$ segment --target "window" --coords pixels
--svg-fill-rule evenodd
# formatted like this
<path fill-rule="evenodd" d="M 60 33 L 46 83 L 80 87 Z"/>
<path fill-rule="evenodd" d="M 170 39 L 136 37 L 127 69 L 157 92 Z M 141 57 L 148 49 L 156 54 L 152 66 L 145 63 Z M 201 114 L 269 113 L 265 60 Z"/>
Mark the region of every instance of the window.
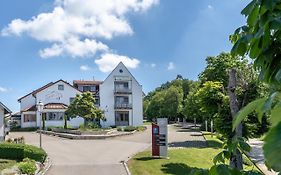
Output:
<path fill-rule="evenodd" d="M 64 116 L 64 112 L 50 112 L 46 113 L 46 120 L 53 121 L 58 121 L 63 120 Z"/>
<path fill-rule="evenodd" d="M 36 120 L 36 115 L 34 114 L 24 114 L 24 122 L 35 122 Z"/>
<path fill-rule="evenodd" d="M 64 90 L 64 85 L 58 85 L 58 90 Z"/>
<path fill-rule="evenodd" d="M 75 98 L 74 97 L 70 97 L 69 101 L 70 103 L 71 104 L 74 100 Z"/>
<path fill-rule="evenodd" d="M 97 91 L 97 90 L 96 86 L 91 86 L 91 90 L 92 92 Z"/>
<path fill-rule="evenodd" d="M 121 104 L 125 103 L 125 104 L 129 103 L 129 99 L 128 96 L 116 96 L 115 101 L 117 104 Z"/>
<path fill-rule="evenodd" d="M 115 85 L 116 89 L 128 89 L 129 87 L 129 83 L 127 82 L 115 82 Z"/>
<path fill-rule="evenodd" d="M 89 86 L 83 86 L 83 92 L 91 91 L 91 87 Z"/>

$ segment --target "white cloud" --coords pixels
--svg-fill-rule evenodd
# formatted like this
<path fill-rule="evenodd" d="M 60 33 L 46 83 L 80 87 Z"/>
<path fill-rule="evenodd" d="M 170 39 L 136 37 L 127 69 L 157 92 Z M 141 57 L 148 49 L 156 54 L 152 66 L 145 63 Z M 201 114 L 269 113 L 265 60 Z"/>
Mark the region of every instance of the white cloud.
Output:
<path fill-rule="evenodd" d="M 54 7 L 51 12 L 42 13 L 35 16 L 28 20 L 16 19 L 10 22 L 1 32 L 2 36 L 11 36 L 9 35 L 21 36 L 25 34 L 37 40 L 41 41 L 50 42 L 51 46 L 43 49 L 39 51 L 40 56 L 44 58 L 52 57 L 67 54 L 73 57 L 82 57 L 95 55 L 95 53 L 99 51 L 105 52 L 109 49 L 106 45 L 99 41 L 101 39 L 110 39 L 116 36 L 123 35 L 132 35 L 133 31 L 126 17 L 129 12 L 139 13 L 144 12 L 154 5 L 159 3 L 159 0 L 108 0 L 104 1 L 96 0 L 55 0 Z"/>
<path fill-rule="evenodd" d="M 169 62 L 167 69 L 170 70 L 176 69 L 175 68 L 175 66 L 173 62 Z"/>
<path fill-rule="evenodd" d="M 54 44 L 50 47 L 39 51 L 39 53 L 42 58 L 46 58 L 56 56 L 58 56 L 62 54 L 69 55 L 72 57 L 84 57 L 91 56 L 95 55 L 97 51 L 107 51 L 108 49 L 108 47 L 104 44 L 95 40 L 92 40 L 86 39 L 83 41 L 80 40 L 76 38 L 69 38 L 68 40 L 63 43 L 59 44 Z"/>
<path fill-rule="evenodd" d="M 208 9 L 213 9 L 213 6 L 212 5 L 208 5 Z"/>
<path fill-rule="evenodd" d="M 140 63 L 140 62 L 138 59 L 134 58 L 130 58 L 126 56 L 123 56 L 110 53 L 102 54 L 100 58 L 95 60 L 95 62 L 98 66 L 100 71 L 105 72 L 109 72 L 113 70 L 118 64 L 119 62 L 123 62 L 126 67 L 134 69 L 135 68 L 137 68 Z"/>
<path fill-rule="evenodd" d="M 156 67 L 156 65 L 157 64 L 153 63 L 150 65 L 152 68 Z"/>
<path fill-rule="evenodd" d="M 8 89 L 0 86 L 0 92 L 7 92 L 8 90 Z"/>
<path fill-rule="evenodd" d="M 80 65 L 80 70 L 83 71 L 88 71 L 92 69 L 87 65 L 82 65 L 81 67 Z"/>

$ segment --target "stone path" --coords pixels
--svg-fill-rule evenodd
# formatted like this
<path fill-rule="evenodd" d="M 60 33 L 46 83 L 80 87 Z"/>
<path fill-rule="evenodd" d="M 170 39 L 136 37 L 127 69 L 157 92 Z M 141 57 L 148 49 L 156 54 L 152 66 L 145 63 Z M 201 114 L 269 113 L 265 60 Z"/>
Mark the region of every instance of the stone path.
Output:
<path fill-rule="evenodd" d="M 250 139 L 248 143 L 249 143 L 249 144 L 252 148 L 251 153 L 250 151 L 249 155 L 251 158 L 263 172 L 267 175 L 277 175 L 278 173 L 270 171 L 269 171 L 265 165 L 264 161 L 264 157 L 262 147 L 263 145 L 263 141 L 261 141 L 257 139 Z"/>

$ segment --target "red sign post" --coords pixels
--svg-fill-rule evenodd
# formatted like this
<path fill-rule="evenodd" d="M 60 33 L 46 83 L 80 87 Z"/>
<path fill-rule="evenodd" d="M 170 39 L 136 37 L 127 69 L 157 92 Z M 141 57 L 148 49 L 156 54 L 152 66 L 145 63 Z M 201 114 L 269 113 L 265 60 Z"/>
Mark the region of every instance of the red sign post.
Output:
<path fill-rule="evenodd" d="M 159 137 L 159 126 L 156 124 L 152 123 L 152 156 L 160 156 L 159 145 L 160 144 L 157 144 Z"/>

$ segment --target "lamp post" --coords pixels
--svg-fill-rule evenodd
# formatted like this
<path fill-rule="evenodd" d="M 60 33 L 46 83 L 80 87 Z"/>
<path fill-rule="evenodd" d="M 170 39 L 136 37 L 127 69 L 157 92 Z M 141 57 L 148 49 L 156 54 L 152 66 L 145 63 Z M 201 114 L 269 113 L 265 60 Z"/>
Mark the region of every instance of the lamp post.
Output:
<path fill-rule="evenodd" d="M 40 117 L 39 116 L 40 120 L 39 131 L 39 136 L 40 148 L 42 148 L 42 132 L 41 134 L 42 126 L 42 113 L 44 105 L 40 100 L 39 103 L 37 105 L 37 109 L 39 113 Z"/>

